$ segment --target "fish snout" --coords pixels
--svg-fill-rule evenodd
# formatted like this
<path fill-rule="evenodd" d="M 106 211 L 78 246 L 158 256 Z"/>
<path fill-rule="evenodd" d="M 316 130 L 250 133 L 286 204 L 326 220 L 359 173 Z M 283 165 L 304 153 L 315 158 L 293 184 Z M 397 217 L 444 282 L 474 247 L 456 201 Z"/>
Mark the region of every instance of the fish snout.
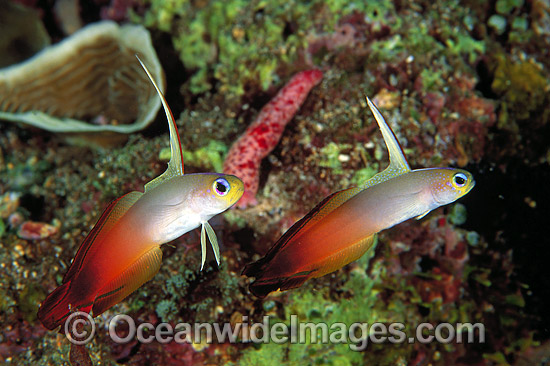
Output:
<path fill-rule="evenodd" d="M 236 176 L 232 175 L 225 175 L 224 177 L 227 181 L 229 183 L 230 189 L 227 196 L 228 200 L 227 205 L 232 206 L 241 198 L 244 193 L 244 184 L 240 178 Z"/>

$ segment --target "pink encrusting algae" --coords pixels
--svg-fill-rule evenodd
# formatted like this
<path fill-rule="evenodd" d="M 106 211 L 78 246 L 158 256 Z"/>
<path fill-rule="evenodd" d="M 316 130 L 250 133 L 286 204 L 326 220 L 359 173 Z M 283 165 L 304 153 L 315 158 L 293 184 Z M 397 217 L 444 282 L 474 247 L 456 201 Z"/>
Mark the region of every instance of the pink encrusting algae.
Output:
<path fill-rule="evenodd" d="M 306 98 L 311 89 L 321 81 L 323 75 L 321 71 L 317 69 L 298 72 L 278 93 L 270 102 L 263 107 L 256 119 L 247 129 L 243 135 L 233 144 L 225 160 L 223 171 L 228 174 L 235 174 L 244 182 L 245 192 L 237 204 L 240 209 L 258 204 L 255 197 L 259 186 L 259 171 L 261 160 L 269 154 L 277 145 L 286 125 L 293 117 Z"/>

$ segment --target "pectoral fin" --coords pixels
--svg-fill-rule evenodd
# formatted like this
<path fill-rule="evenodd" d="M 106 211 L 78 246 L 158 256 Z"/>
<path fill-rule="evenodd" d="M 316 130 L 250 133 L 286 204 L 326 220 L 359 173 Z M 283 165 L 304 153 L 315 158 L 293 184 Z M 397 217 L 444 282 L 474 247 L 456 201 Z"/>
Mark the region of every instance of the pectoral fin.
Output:
<path fill-rule="evenodd" d="M 202 271 L 203 268 L 206 260 L 206 242 L 205 227 L 203 224 L 201 227 L 201 266 L 200 270 Z"/>
<path fill-rule="evenodd" d="M 217 262 L 218 266 L 219 266 L 220 262 L 220 253 L 217 238 L 215 233 L 213 229 L 209 223 L 205 222 L 203 225 L 206 227 L 206 231 L 211 244 L 214 252 L 215 258 Z"/>
<path fill-rule="evenodd" d="M 162 252 L 159 246 L 155 246 L 143 255 L 117 277 L 110 282 L 100 291 L 100 295 L 97 296 L 92 307 L 93 316 L 97 316 L 121 301 L 137 289 L 146 282 L 150 280 L 158 271 L 160 267 L 162 259 Z"/>
<path fill-rule="evenodd" d="M 218 243 L 216 235 L 213 229 L 207 221 L 202 224 L 201 231 L 201 253 L 202 257 L 201 264 L 201 271 L 202 271 L 204 264 L 206 260 L 206 246 L 207 248 L 206 236 L 207 236 L 212 246 L 218 267 L 220 263 L 220 255 Z"/>
<path fill-rule="evenodd" d="M 419 220 L 426 216 L 430 211 L 426 211 L 426 212 L 416 217 L 417 220 Z"/>
<path fill-rule="evenodd" d="M 379 126 L 388 150 L 390 163 L 388 167 L 383 171 L 370 178 L 364 185 L 364 189 L 403 174 L 411 170 L 399 144 L 393 132 L 377 108 L 367 96 L 366 98 L 367 102 Z"/>
<path fill-rule="evenodd" d="M 145 192 L 155 187 L 164 181 L 176 176 L 180 176 L 184 174 L 184 166 L 180 140 L 176 124 L 172 113 L 166 101 L 164 96 L 157 85 L 149 71 L 136 54 L 138 60 L 144 69 L 151 81 L 160 97 L 169 125 L 171 156 L 167 170 L 162 174 L 145 185 Z"/>

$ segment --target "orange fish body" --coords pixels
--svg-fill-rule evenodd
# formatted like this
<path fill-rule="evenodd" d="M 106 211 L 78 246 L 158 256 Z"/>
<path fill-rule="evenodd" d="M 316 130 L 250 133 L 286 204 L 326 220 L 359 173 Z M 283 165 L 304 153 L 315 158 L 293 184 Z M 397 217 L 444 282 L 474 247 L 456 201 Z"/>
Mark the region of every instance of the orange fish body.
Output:
<path fill-rule="evenodd" d="M 215 233 L 208 223 L 209 219 L 231 207 L 242 195 L 244 190 L 242 182 L 236 176 L 215 173 L 183 174 L 183 164 L 178 134 L 173 117 L 159 89 L 153 81 L 162 101 L 169 122 L 172 156 L 165 173 L 146 184 L 144 193 L 133 191 L 112 202 L 104 212 L 79 249 L 61 285 L 50 294 L 39 308 L 37 316 L 47 329 L 54 329 L 63 323 L 72 312 L 78 311 L 91 312 L 96 316 L 118 303 L 155 275 L 161 265 L 162 253 L 160 246 L 202 225 L 201 240 L 203 266 L 206 254 L 206 235 L 210 240 L 219 264 L 219 250 Z"/>
<path fill-rule="evenodd" d="M 243 274 L 257 279 L 250 285 L 251 292 L 260 297 L 265 297 L 270 291 L 291 289 L 302 285 L 307 279 L 320 277 L 332 272 L 361 257 L 372 245 L 376 233 L 413 217 L 420 218 L 435 208 L 453 201 L 465 194 L 473 187 L 473 179 L 468 172 L 458 169 L 442 168 L 410 170 L 393 133 L 374 106 L 368 101 L 380 126 L 390 153 L 390 166 L 367 182 L 364 187 L 355 187 L 334 193 L 320 203 L 286 232 L 262 259 L 245 267 Z"/>
<path fill-rule="evenodd" d="M 139 208 L 130 209 L 120 218 L 117 211 L 124 210 L 127 201 L 140 192 L 132 192 L 111 203 L 81 246 L 68 272 L 64 277 L 62 285 L 49 295 L 39 309 L 38 316 L 46 328 L 53 329 L 60 325 L 69 315 L 73 311 L 80 311 L 89 312 L 93 309 L 94 315 L 98 315 L 108 308 L 107 304 L 101 305 L 95 298 L 107 298 L 109 293 L 114 293 L 112 288 L 116 281 L 124 282 L 124 272 L 150 249 L 158 246 L 153 246 L 147 235 L 140 238 L 147 230 L 134 225 Z"/>

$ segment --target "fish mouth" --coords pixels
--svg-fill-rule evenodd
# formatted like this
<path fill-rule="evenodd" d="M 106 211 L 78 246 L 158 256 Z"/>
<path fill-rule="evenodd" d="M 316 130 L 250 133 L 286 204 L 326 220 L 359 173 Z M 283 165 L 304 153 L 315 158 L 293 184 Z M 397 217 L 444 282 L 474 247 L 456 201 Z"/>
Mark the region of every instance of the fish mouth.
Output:
<path fill-rule="evenodd" d="M 243 196 L 244 192 L 244 186 L 242 186 L 238 188 L 238 189 L 234 194 L 234 198 L 231 205 L 233 205 L 238 202 L 241 197 Z"/>

